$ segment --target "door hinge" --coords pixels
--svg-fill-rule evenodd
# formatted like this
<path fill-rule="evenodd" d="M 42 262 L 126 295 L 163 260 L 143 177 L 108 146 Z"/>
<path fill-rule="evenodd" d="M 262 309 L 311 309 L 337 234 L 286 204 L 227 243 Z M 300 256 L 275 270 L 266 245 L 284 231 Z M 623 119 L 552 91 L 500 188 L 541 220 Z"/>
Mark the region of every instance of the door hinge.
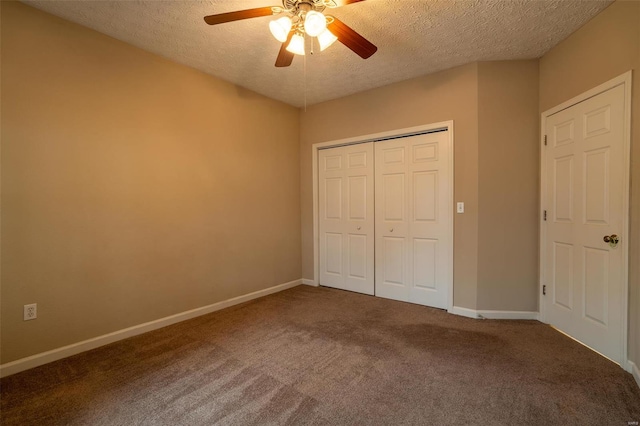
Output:
<path fill-rule="evenodd" d="M 544 145 L 547 146 L 547 135 L 544 135 Z"/>
<path fill-rule="evenodd" d="M 546 285 L 543 285 L 543 287 L 542 291 L 543 295 L 546 295 Z"/>
<path fill-rule="evenodd" d="M 543 212 L 543 220 L 546 221 L 547 221 L 547 212 L 545 209 Z"/>

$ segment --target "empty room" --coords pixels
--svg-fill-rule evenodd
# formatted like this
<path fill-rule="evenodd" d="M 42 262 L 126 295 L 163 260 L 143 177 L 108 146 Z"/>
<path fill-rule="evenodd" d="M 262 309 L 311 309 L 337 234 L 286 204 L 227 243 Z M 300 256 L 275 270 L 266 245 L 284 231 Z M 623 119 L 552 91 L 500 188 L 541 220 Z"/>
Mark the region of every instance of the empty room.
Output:
<path fill-rule="evenodd" d="M 5 425 L 278 425 L 283 424 L 460 425 L 638 425 L 640 421 L 640 95 L 640 0 L 392 0 L 54 1 L 0 1 L 0 424 Z"/>

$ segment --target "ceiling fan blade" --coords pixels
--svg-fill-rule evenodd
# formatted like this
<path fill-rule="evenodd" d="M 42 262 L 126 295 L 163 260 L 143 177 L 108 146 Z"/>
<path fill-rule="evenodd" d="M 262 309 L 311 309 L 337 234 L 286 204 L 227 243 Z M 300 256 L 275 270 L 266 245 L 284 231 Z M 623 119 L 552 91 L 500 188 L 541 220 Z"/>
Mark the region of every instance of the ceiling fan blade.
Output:
<path fill-rule="evenodd" d="M 294 53 L 290 52 L 286 49 L 294 34 L 295 34 L 295 30 L 291 30 L 289 34 L 286 41 L 282 44 L 278 55 L 276 60 L 275 67 L 287 67 L 291 65 L 294 57 Z"/>
<path fill-rule="evenodd" d="M 335 7 L 339 7 L 348 5 L 354 3 L 360 2 L 366 0 L 333 0 L 336 5 Z"/>
<path fill-rule="evenodd" d="M 364 59 L 366 59 L 373 55 L 377 51 L 377 47 L 370 42 L 351 28 L 333 16 L 333 22 L 326 27 L 336 36 L 340 42 Z"/>
<path fill-rule="evenodd" d="M 272 7 L 263 7 L 259 8 L 250 9 L 218 14 L 206 16 L 204 18 L 205 22 L 210 25 L 215 25 L 223 23 L 252 18 L 266 16 L 275 14 Z"/>

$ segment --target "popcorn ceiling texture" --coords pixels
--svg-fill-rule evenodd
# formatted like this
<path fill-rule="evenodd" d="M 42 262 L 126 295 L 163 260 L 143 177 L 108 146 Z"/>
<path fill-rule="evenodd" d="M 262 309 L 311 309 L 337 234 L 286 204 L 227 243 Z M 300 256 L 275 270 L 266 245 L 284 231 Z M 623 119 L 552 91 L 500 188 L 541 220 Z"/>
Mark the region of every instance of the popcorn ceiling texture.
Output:
<path fill-rule="evenodd" d="M 275 68 L 274 64 L 280 45 L 271 35 L 268 28 L 271 17 L 263 17 L 212 26 L 206 25 L 202 19 L 206 15 L 281 4 L 279 0 L 173 1 L 31 1 L 25 3 L 128 43 L 294 106 L 310 105 L 475 61 L 525 59 L 538 58 L 568 36 L 609 5 L 609 0 L 586 1 L 582 0 L 463 0 L 459 1 L 393 0 L 370 0 L 335 9 L 327 9 L 324 13 L 334 15 L 378 46 L 378 52 L 369 59 L 363 60 L 340 43 L 336 43 L 325 51 L 302 57 L 297 56 L 290 68 Z"/>

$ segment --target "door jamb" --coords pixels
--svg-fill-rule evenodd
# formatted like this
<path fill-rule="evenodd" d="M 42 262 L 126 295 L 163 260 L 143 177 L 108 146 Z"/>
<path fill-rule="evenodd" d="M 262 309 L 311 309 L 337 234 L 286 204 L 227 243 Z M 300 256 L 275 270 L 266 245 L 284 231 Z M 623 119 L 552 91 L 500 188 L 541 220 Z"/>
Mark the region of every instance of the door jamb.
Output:
<path fill-rule="evenodd" d="M 623 149 L 623 165 L 624 171 L 623 193 L 622 236 L 621 244 L 623 271 L 622 270 L 623 289 L 621 310 L 623 319 L 622 324 L 622 368 L 631 372 L 631 366 L 628 360 L 628 336 L 629 322 L 628 309 L 629 291 L 628 270 L 629 250 L 630 166 L 631 122 L 631 109 L 632 71 L 627 72 L 604 83 L 546 111 L 541 114 L 540 153 L 540 217 L 539 248 L 539 298 L 540 322 L 547 323 L 546 314 L 546 303 L 542 295 L 546 265 L 545 258 L 546 224 L 542 217 L 545 209 L 546 187 L 546 178 L 547 166 L 545 162 L 544 138 L 546 130 L 546 119 L 552 115 L 620 85 L 624 85 Z"/>
<path fill-rule="evenodd" d="M 319 226 L 318 209 L 319 205 L 318 174 L 318 150 L 323 149 L 379 141 L 383 139 L 406 136 L 421 132 L 448 129 L 450 148 L 449 163 L 449 177 L 451 184 L 451 190 L 449 194 L 449 206 L 451 213 L 449 219 L 449 234 L 451 245 L 448 253 L 450 261 L 448 299 L 447 304 L 449 313 L 453 308 L 453 296 L 454 292 L 453 267 L 454 209 L 453 210 L 454 196 L 454 120 L 441 122 L 371 134 L 313 144 L 312 149 L 313 203 L 313 244 L 314 274 L 313 281 L 305 283 L 319 287 Z"/>

